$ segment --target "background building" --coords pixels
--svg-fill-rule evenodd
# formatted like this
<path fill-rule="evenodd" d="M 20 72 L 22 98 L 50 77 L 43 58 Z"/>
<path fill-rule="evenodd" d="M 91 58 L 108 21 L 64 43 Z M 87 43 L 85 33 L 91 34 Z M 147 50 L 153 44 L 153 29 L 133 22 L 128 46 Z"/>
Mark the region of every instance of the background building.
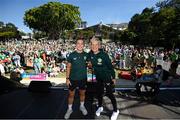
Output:
<path fill-rule="evenodd" d="M 85 29 L 87 26 L 87 22 L 85 21 L 83 21 L 79 24 L 77 24 L 77 28 L 75 29 Z"/>
<path fill-rule="evenodd" d="M 128 28 L 128 23 L 122 23 L 118 24 L 106 24 L 108 25 L 115 29 L 120 30 L 124 30 Z"/>

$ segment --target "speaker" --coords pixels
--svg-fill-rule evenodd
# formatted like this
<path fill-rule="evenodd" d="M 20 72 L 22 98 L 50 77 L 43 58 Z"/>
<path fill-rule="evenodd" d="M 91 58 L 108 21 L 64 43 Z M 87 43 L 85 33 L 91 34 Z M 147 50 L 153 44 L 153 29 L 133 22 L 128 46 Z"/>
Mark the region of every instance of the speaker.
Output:
<path fill-rule="evenodd" d="M 50 90 L 50 88 L 52 85 L 50 81 L 31 81 L 29 85 L 28 90 L 32 92 L 49 92 Z"/>

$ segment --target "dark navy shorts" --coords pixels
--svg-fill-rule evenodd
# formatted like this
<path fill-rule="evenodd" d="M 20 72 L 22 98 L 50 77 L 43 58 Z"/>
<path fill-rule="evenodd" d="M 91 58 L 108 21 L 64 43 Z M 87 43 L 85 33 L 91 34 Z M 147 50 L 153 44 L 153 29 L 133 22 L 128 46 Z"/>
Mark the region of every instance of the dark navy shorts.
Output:
<path fill-rule="evenodd" d="M 86 82 L 86 80 L 71 80 L 70 83 L 71 81 L 71 85 L 69 85 L 69 90 L 73 91 L 74 90 L 77 88 L 79 88 L 81 90 L 86 90 L 86 85 L 87 87 Z"/>

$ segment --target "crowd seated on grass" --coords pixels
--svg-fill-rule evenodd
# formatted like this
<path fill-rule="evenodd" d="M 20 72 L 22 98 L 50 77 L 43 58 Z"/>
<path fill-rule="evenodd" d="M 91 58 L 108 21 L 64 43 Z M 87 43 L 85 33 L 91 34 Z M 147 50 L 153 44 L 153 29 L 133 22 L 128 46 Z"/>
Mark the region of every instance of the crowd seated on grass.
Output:
<path fill-rule="evenodd" d="M 47 73 L 49 77 L 55 77 L 61 72 L 66 72 L 66 58 L 74 49 L 75 44 L 68 42 L 64 43 L 59 40 L 44 40 L 40 41 L 28 40 L 23 41 L 19 40 L 14 40 L 12 41 L 8 41 L 0 44 L 1 49 L 0 50 L 0 66 L 1 74 L 3 75 L 10 72 L 15 70 L 20 67 L 22 69 L 26 70 L 27 67 L 33 69 L 35 74 L 43 73 Z M 158 65 L 164 62 L 173 63 L 176 61 L 177 65 L 174 65 L 176 69 L 180 58 L 179 49 L 170 50 L 153 48 L 144 48 L 136 47 L 132 45 L 127 45 L 117 44 L 113 42 L 111 43 L 102 44 L 102 50 L 106 51 L 109 55 L 114 65 L 115 69 L 122 71 L 126 70 L 127 71 L 132 71 L 135 66 L 137 70 L 143 74 L 146 72 L 150 72 Z M 174 74 L 175 72 L 173 67 L 170 67 L 171 76 L 175 76 Z M 90 50 L 87 43 L 85 46 L 85 52 Z"/>

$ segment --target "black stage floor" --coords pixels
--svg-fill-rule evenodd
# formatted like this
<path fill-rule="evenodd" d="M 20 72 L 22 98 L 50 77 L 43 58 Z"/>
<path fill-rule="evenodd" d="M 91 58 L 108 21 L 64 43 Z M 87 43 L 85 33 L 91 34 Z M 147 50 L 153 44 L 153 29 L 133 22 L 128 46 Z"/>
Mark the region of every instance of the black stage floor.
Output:
<path fill-rule="evenodd" d="M 60 88 L 55 89 L 51 89 L 49 93 L 37 93 L 29 92 L 27 88 L 24 88 L 0 95 L 0 119 L 63 119 L 67 108 L 67 99 L 68 91 Z M 144 98 L 138 96 L 135 92 L 130 90 L 128 91 L 124 91 L 116 92 L 115 94 L 118 104 L 118 108 L 120 112 L 118 119 L 180 119 L 180 90 L 170 90 L 162 90 L 158 95 L 155 101 L 149 101 Z M 75 101 L 73 107 L 74 111 L 69 119 L 109 119 L 112 113 L 112 106 L 110 100 L 106 97 L 104 97 L 104 111 L 100 117 L 95 117 L 96 103 L 95 99 L 92 105 L 87 99 L 86 106 L 89 114 L 87 116 L 83 116 L 79 109 L 79 98 L 76 92 Z"/>

